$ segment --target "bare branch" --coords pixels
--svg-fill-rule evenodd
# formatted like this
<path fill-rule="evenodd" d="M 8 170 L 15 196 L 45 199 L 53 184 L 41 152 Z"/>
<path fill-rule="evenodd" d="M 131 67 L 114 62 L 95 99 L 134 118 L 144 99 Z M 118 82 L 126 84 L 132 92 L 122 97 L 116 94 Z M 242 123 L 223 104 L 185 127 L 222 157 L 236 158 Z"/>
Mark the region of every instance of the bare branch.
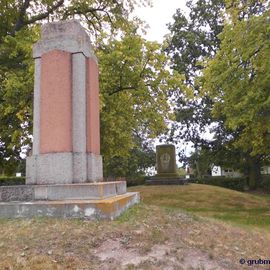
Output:
<path fill-rule="evenodd" d="M 141 72 L 140 73 L 139 77 L 142 78 L 142 76 L 146 68 L 146 67 L 150 60 L 150 58 L 148 57 L 144 64 Z"/>
<path fill-rule="evenodd" d="M 19 10 L 19 14 L 18 19 L 15 25 L 14 29 L 13 34 L 15 34 L 15 32 L 21 29 L 24 25 L 24 18 L 26 14 L 26 11 L 30 4 L 30 0 L 25 0 L 21 6 Z"/>
<path fill-rule="evenodd" d="M 42 13 L 38 15 L 34 16 L 28 20 L 26 22 L 25 20 L 25 25 L 31 24 L 37 21 L 38 21 L 42 20 L 46 18 L 61 6 L 64 4 L 64 0 L 59 0 L 56 4 L 51 7 L 49 7 L 45 13 Z"/>
<path fill-rule="evenodd" d="M 110 93 L 109 92 L 109 96 L 113 96 L 112 95 L 117 93 L 120 92 L 128 90 L 136 90 L 139 88 L 132 86 L 128 87 L 119 87 L 114 91 Z"/>
<path fill-rule="evenodd" d="M 76 14 L 77 15 L 82 15 L 87 16 L 87 13 L 91 13 L 93 16 L 97 17 L 97 15 L 95 13 L 99 11 L 103 13 L 106 8 L 105 6 L 102 7 L 100 6 L 96 8 L 81 9 L 79 8 L 74 8 L 66 10 L 63 16 L 63 19 L 65 19 L 69 16 Z"/>

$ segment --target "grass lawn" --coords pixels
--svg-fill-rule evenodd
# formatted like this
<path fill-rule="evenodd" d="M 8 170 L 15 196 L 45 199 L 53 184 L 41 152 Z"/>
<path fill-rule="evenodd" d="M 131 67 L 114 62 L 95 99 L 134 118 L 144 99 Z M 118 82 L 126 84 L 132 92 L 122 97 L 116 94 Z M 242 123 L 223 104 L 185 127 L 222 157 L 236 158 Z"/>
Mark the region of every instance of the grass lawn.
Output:
<path fill-rule="evenodd" d="M 191 185 L 177 186 L 141 186 L 129 188 L 130 191 L 139 191 L 143 202 L 148 205 L 154 205 L 164 207 L 171 209 L 183 209 L 190 212 L 198 214 L 202 216 L 211 217 L 236 223 L 240 225 L 255 227 L 264 229 L 270 232 L 270 195 L 266 196 L 255 195 L 231 190 L 219 187 L 199 184 L 189 184 Z"/>
<path fill-rule="evenodd" d="M 269 265 L 264 268 L 239 264 L 239 260 L 269 259 L 270 242 L 269 225 L 269 213 L 270 199 L 266 196 L 256 196 L 212 186 L 193 184 L 184 186 L 141 186 L 129 188 L 130 191 L 141 191 L 142 203 L 130 208 L 115 221 L 94 221 L 79 219 L 63 219 L 44 218 L 22 219 L 0 219 L 0 270 L 124 270 L 163 270 L 167 269 L 178 270 L 214 270 L 270 269 Z"/>

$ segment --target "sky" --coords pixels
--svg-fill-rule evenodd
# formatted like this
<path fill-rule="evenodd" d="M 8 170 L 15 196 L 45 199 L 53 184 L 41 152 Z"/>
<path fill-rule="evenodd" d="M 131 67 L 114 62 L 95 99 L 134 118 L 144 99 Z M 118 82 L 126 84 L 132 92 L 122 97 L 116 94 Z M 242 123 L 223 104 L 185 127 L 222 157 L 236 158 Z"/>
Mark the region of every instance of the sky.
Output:
<path fill-rule="evenodd" d="M 186 0 L 152 0 L 152 7 L 137 7 L 134 12 L 139 18 L 143 20 L 149 25 L 150 29 L 148 29 L 146 37 L 149 40 L 162 42 L 164 35 L 168 33 L 168 30 L 166 24 L 173 22 L 172 18 L 178 8 L 184 11 L 187 11 L 186 5 Z"/>
<path fill-rule="evenodd" d="M 144 7 L 136 8 L 134 14 L 138 17 L 144 21 L 149 25 L 149 29 L 147 30 L 146 39 L 151 41 L 155 41 L 162 42 L 164 38 L 163 38 L 169 31 L 166 25 L 171 22 L 173 22 L 173 16 L 176 12 L 176 10 L 180 8 L 183 12 L 188 12 L 186 5 L 187 0 L 152 0 L 152 7 Z M 176 150 L 177 154 L 182 148 L 186 152 L 184 153 L 189 154 L 193 151 L 190 144 L 187 145 L 182 142 L 176 145 Z M 183 165 L 178 161 L 178 157 L 177 156 L 177 165 L 179 166 Z M 161 144 L 156 139 L 155 145 Z"/>

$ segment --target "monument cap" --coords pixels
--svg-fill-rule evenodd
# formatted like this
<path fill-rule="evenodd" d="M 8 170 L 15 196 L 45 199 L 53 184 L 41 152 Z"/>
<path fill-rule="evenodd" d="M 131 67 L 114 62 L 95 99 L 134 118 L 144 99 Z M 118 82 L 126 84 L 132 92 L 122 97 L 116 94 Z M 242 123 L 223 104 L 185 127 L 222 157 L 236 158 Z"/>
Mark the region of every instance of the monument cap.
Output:
<path fill-rule="evenodd" d="M 43 54 L 53 50 L 60 50 L 72 53 L 83 53 L 87 57 L 92 57 L 96 59 L 90 41 L 89 37 L 85 30 L 77 20 L 70 20 L 68 21 L 62 21 L 54 22 L 47 24 L 43 25 L 41 31 L 41 40 L 36 43 L 33 48 L 33 58 L 39 58 Z"/>

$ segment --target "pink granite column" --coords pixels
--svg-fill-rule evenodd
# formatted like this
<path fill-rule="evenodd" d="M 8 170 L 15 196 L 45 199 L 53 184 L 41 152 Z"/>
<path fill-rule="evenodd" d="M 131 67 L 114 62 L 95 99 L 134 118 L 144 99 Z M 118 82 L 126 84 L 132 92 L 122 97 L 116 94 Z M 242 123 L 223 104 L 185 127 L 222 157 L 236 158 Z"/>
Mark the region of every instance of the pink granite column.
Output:
<path fill-rule="evenodd" d="M 72 152 L 72 94 L 71 53 L 58 50 L 54 50 L 41 56 L 41 79 L 40 86 L 41 84 L 40 113 L 40 154 L 53 153 Z"/>
<path fill-rule="evenodd" d="M 87 72 L 88 76 L 87 85 L 87 153 L 93 153 L 99 155 L 100 153 L 100 130 L 99 107 L 99 97 L 98 68 L 97 64 L 95 60 L 90 58 L 87 63 Z"/>
<path fill-rule="evenodd" d="M 66 184 L 92 182 L 102 181 L 102 158 L 100 154 L 99 98 L 98 71 L 97 59 L 93 53 L 88 35 L 80 24 L 76 21 L 65 21 L 47 24 L 42 27 L 41 40 L 35 44 L 33 52 L 36 64 L 35 81 L 34 114 L 34 132 L 33 155 L 27 158 L 27 184 Z"/>

